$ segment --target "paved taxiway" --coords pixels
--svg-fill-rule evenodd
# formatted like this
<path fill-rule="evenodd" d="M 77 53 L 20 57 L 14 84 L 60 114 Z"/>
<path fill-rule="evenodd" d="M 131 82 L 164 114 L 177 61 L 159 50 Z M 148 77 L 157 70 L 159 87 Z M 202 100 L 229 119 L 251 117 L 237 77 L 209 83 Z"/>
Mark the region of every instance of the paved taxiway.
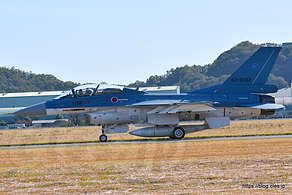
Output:
<path fill-rule="evenodd" d="M 119 141 L 99 142 L 84 143 L 64 144 L 53 144 L 35 145 L 15 146 L 2 146 L 1 145 L 0 150 L 15 149 L 27 149 L 48 148 L 69 147 L 91 146 L 102 145 L 112 145 L 133 144 L 143 144 L 164 143 L 173 143 L 180 142 L 178 143 L 197 141 L 217 141 L 238 140 L 247 140 L 268 139 L 292 139 L 292 135 L 273 135 L 269 136 L 254 136 L 234 137 L 230 137 L 210 138 L 186 138 L 182 140 L 153 140 L 133 141 Z"/>

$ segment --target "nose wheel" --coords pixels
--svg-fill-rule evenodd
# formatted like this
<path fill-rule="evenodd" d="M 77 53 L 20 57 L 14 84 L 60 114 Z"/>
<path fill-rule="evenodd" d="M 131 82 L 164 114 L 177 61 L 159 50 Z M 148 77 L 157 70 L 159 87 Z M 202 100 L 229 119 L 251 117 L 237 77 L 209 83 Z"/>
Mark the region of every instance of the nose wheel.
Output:
<path fill-rule="evenodd" d="M 107 140 L 107 136 L 104 134 L 102 134 L 102 136 L 101 134 L 99 138 L 100 142 L 106 142 Z"/>

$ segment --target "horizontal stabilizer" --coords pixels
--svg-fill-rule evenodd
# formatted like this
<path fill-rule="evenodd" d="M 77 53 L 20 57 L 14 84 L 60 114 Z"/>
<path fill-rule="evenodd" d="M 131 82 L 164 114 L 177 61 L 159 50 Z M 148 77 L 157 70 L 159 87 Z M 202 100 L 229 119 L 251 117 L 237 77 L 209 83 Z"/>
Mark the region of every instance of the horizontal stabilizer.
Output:
<path fill-rule="evenodd" d="M 268 104 L 260 103 L 258 104 L 248 104 L 238 105 L 241 107 L 247 107 L 254 108 L 263 109 L 267 109 L 274 110 L 283 108 L 285 107 L 281 104 Z"/>
<path fill-rule="evenodd" d="M 207 118 L 205 119 L 208 124 L 212 130 L 213 129 L 214 129 L 226 126 L 229 126 L 230 124 L 230 118 L 228 117 L 209 117 L 211 118 Z"/>

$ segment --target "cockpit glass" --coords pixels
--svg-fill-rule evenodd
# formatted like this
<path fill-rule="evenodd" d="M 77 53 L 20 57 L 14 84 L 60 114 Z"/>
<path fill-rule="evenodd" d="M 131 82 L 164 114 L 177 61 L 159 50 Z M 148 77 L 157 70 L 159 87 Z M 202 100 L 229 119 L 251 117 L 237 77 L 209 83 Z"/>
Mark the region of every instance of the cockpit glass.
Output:
<path fill-rule="evenodd" d="M 103 84 L 86 84 L 88 85 L 84 85 L 78 86 L 70 90 L 55 98 L 56 99 L 67 98 L 80 97 L 91 96 L 109 94 L 115 94 L 122 93 L 123 87 L 119 86 Z"/>

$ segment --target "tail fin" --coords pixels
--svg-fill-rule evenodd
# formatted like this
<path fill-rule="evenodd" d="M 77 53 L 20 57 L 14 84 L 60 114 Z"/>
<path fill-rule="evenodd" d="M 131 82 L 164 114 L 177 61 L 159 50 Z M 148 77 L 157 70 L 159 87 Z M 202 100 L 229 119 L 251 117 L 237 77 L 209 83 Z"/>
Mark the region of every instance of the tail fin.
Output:
<path fill-rule="evenodd" d="M 213 93 L 221 94 L 230 93 L 272 93 L 277 92 L 278 89 L 276 85 L 265 85 L 267 79 L 282 47 L 261 47 L 242 65 L 222 84 L 199 90 L 190 93 L 202 93 L 200 94 Z"/>
<path fill-rule="evenodd" d="M 256 51 L 250 58 L 233 73 L 223 84 L 234 85 L 250 85 L 248 84 L 255 85 L 264 85 L 271 71 L 281 49 L 281 47 L 262 47 Z"/>

